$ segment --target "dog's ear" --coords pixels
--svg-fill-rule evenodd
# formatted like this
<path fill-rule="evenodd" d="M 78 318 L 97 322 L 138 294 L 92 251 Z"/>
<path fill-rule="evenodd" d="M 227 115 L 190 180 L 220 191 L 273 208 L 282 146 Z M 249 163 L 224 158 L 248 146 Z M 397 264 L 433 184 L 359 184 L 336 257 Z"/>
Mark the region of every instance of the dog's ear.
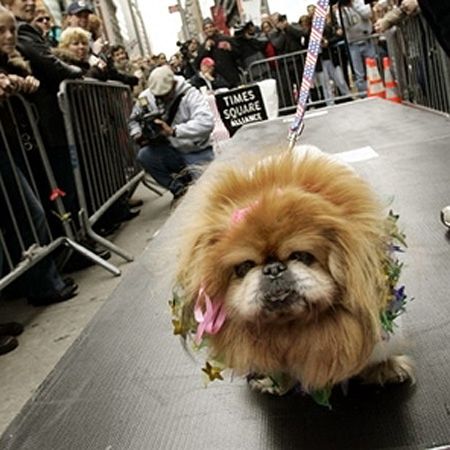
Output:
<path fill-rule="evenodd" d="M 339 286 L 342 294 L 341 302 L 347 307 L 356 311 L 364 310 L 374 317 L 378 315 L 385 287 L 381 256 L 381 247 L 380 236 L 376 233 L 361 232 L 350 226 L 348 229 L 339 233 L 332 242 L 331 248 L 328 260 L 328 267 L 331 275 Z"/>
<path fill-rule="evenodd" d="M 185 243 L 180 252 L 176 280 L 181 285 L 187 296 L 186 301 L 188 303 L 195 301 L 195 297 L 199 290 L 204 278 L 204 272 L 205 258 L 213 246 L 217 243 L 218 239 L 217 233 L 213 231 L 200 232 L 198 228 L 197 230 L 190 232 L 190 235 L 186 237 Z"/>

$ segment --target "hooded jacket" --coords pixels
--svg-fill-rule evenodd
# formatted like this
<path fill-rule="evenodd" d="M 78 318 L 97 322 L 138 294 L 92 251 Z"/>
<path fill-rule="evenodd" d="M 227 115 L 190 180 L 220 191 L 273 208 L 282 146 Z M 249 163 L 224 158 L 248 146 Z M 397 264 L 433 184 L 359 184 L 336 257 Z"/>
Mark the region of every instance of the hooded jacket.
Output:
<path fill-rule="evenodd" d="M 139 98 L 145 97 L 148 102 L 148 108 L 150 112 L 159 113 L 162 119 L 167 121 L 171 105 L 179 95 L 183 96 L 180 102 L 173 120 L 170 125 L 176 129 L 176 137 L 168 137 L 170 144 L 179 151 L 185 153 L 193 153 L 202 150 L 211 144 L 210 138 L 214 125 L 214 118 L 206 99 L 199 90 L 191 85 L 182 76 L 175 76 L 176 85 L 174 94 L 169 102 L 162 105 L 157 103 L 154 96 L 149 89 L 144 90 L 139 96 Z M 132 111 L 129 122 L 130 137 L 134 137 L 142 133 L 142 129 L 140 124 L 138 118 L 144 111 L 138 100 L 135 104 Z"/>
<path fill-rule="evenodd" d="M 365 4 L 363 0 L 352 0 L 351 5 L 349 6 L 344 6 L 341 8 L 343 25 L 348 42 L 350 43 L 367 39 L 372 33 L 373 28 L 371 20 L 372 12 L 370 4 Z"/>

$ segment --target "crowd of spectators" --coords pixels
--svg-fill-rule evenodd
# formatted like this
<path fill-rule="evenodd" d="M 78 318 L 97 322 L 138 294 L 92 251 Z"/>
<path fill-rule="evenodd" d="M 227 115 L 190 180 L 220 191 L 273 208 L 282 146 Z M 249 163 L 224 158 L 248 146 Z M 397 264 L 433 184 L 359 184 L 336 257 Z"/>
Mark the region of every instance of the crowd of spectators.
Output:
<path fill-rule="evenodd" d="M 61 199 L 74 224 L 78 219 L 79 206 L 63 115 L 59 107 L 57 95 L 60 84 L 63 80 L 91 77 L 101 80 L 117 80 L 134 88 L 139 86 L 139 78 L 122 67 L 114 58 L 120 59 L 119 49 L 107 46 L 102 37 L 101 22 L 93 13 L 92 7 L 87 2 L 73 2 L 68 6 L 62 31 L 53 25 L 49 12 L 43 8 L 37 8 L 34 0 L 5 0 L 0 7 L 0 110 L 3 128 L 0 152 L 0 171 L 2 186 L 0 202 L 2 211 L 0 222 L 2 237 L 6 239 L 6 247 L 0 246 L 0 278 L 6 274 L 8 263 L 15 265 L 22 259 L 21 248 L 27 248 L 37 239 L 42 247 L 50 242 L 50 234 L 54 237 L 64 235 L 61 219 L 53 213 L 54 207 L 50 198 L 48 180 L 43 166 L 32 162 L 33 180 L 28 178 L 21 166 L 20 157 L 8 151 L 11 119 L 3 101 L 15 94 L 22 94 L 39 112 L 38 126 L 58 188 L 64 193 Z M 25 297 L 32 306 L 44 306 L 69 300 L 77 294 L 78 287 L 73 278 L 63 275 L 93 264 L 90 260 L 64 248 L 58 255 L 49 255 L 35 264 L 16 281 L 3 290 L 2 296 Z M 0 354 L 10 351 L 18 345 L 16 337 L 22 329 L 18 324 L 5 324 L 0 327 Z M 111 255 L 87 238 L 83 238 L 81 244 L 105 260 Z M 126 220 L 138 214 L 128 203 L 122 207 L 128 209 L 120 216 L 120 220 Z M 9 200 L 18 189 L 23 195 L 25 205 Z M 35 152 L 31 152 L 29 158 L 36 158 Z"/>
<path fill-rule="evenodd" d="M 115 80 L 130 86 L 137 102 L 130 120 L 130 134 L 139 148 L 137 156 L 140 163 L 161 185 L 170 190 L 176 199 L 182 196 L 196 176 L 186 170 L 193 164 L 208 162 L 213 158 L 210 135 L 215 122 L 201 94 L 234 88 L 246 81 L 276 78 L 281 107 L 294 105 L 301 78 L 315 6 L 309 5 L 306 13 L 294 21 L 281 13 L 262 16 L 260 23 L 247 22 L 235 27 L 231 32 L 218 29 L 211 19 L 206 19 L 203 24 L 203 36 L 178 43 L 179 51 L 169 57 L 162 53 L 131 59 L 123 45 L 110 45 L 105 41 L 101 20 L 86 1 L 73 1 L 68 8 L 61 26 L 56 25 L 45 7 L 36 8 L 36 0 L 4 0 L 0 9 L 0 103 L 15 93 L 20 93 L 39 109 L 39 128 L 58 185 L 66 194 L 63 199 L 65 208 L 76 222 L 79 208 L 63 116 L 58 104 L 57 94 L 61 82 L 68 79 L 94 78 L 100 80 Z M 362 0 L 342 0 L 328 11 L 316 73 L 316 87 L 310 92 L 313 100 L 321 99 L 327 104 L 333 103 L 335 96 L 348 97 L 364 96 L 366 89 L 364 57 L 374 57 L 383 45 L 375 33 L 382 33 L 419 9 L 417 0 L 381 0 L 370 2 Z M 61 271 L 68 272 L 85 267 L 90 262 L 73 254 L 64 267 L 58 267 L 49 256 L 24 274 L 32 281 L 20 284 L 26 289 L 11 288 L 15 293 L 26 296 L 32 305 L 41 306 L 68 300 L 76 295 L 77 287 L 73 279 L 61 275 Z M 42 244 L 48 242 L 49 236 L 41 225 L 46 217 L 54 237 L 63 233 L 60 221 L 51 213 L 52 205 L 36 199 L 25 175 L 19 177 Z M 136 118 L 143 114 L 143 104 L 165 107 L 165 112 L 153 122 L 159 125 L 163 140 L 148 141 L 141 123 Z M 7 324 L 0 327 L 0 355 L 17 346 L 16 335 L 20 333 L 21 327 Z M 0 169 L 3 182 L 7 184 L 12 172 L 16 170 L 14 161 L 8 160 L 0 147 Z M 133 217 L 138 213 L 131 202 L 125 202 L 116 224 Z M 110 253 L 86 239 L 82 244 L 106 260 Z M 1 229 L 9 229 L 9 222 L 2 214 Z M 0 277 L 4 274 L 2 249 L 0 246 Z M 279 57 L 294 55 L 280 67 Z M 174 121 L 174 109 L 181 112 Z M 260 60 L 267 60 L 263 65 L 254 65 Z M 26 229 L 21 231 L 26 236 L 30 234 Z M 21 257 L 18 253 L 15 257 L 17 263 Z"/>

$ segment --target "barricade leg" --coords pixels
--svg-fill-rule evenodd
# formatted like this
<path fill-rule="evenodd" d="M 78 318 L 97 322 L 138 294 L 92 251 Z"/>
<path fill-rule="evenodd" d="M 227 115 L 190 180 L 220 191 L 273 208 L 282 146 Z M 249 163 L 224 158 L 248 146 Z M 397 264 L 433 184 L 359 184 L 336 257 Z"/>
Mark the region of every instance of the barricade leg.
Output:
<path fill-rule="evenodd" d="M 111 273 L 116 276 L 120 276 L 121 272 L 118 268 L 111 264 L 107 261 L 98 256 L 93 252 L 84 247 L 76 242 L 71 240 L 72 239 L 65 238 L 64 241 L 66 245 L 102 267 Z M 110 245 L 109 241 L 107 241 Z"/>

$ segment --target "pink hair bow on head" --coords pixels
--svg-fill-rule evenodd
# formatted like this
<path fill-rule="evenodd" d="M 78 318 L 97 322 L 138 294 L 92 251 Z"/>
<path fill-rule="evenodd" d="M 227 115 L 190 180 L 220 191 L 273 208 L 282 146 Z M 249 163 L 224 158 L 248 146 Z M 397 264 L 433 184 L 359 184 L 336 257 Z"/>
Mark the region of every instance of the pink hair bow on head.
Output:
<path fill-rule="evenodd" d="M 258 199 L 248 206 L 243 208 L 239 208 L 233 211 L 231 218 L 233 224 L 236 224 L 240 222 L 245 219 L 245 218 L 252 209 L 259 204 L 259 203 Z"/>
<path fill-rule="evenodd" d="M 194 340 L 196 344 L 200 343 L 205 333 L 212 335 L 217 334 L 220 330 L 226 319 L 226 314 L 223 307 L 223 302 L 216 299 L 211 299 L 206 292 L 203 286 L 201 286 L 198 295 L 194 310 L 194 317 L 198 324 L 196 334 Z M 201 303 L 202 298 L 204 298 L 205 308 L 206 309 L 202 310 Z"/>

